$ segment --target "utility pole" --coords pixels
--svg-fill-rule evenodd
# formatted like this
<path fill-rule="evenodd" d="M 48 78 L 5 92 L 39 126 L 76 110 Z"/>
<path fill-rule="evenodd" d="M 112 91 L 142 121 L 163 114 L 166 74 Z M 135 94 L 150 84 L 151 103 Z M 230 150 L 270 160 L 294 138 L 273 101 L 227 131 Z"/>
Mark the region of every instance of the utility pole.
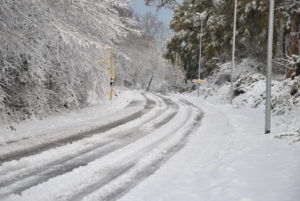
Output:
<path fill-rule="evenodd" d="M 230 104 L 234 103 L 233 102 L 234 90 L 233 81 L 234 83 L 234 76 L 235 60 L 235 49 L 236 33 L 236 23 L 237 19 L 236 21 L 237 15 L 237 0 L 235 0 L 234 7 L 234 19 L 233 30 L 232 53 L 232 62 L 231 75 L 231 79 L 230 96 Z"/>
<path fill-rule="evenodd" d="M 201 21 L 200 32 L 200 36 L 199 51 L 199 60 L 198 75 L 198 80 L 200 80 L 201 65 L 202 55 L 202 33 L 203 29 L 202 31 L 203 23 L 203 17 L 201 17 Z M 200 95 L 200 83 L 198 83 L 198 98 Z"/>
<path fill-rule="evenodd" d="M 268 39 L 268 45 L 267 66 L 266 85 L 266 96 L 265 115 L 265 134 L 269 134 L 271 131 L 271 86 L 272 66 L 272 60 L 273 54 L 272 56 L 273 46 L 273 37 L 274 17 L 274 0 L 270 0 L 269 11 L 269 20 Z"/>

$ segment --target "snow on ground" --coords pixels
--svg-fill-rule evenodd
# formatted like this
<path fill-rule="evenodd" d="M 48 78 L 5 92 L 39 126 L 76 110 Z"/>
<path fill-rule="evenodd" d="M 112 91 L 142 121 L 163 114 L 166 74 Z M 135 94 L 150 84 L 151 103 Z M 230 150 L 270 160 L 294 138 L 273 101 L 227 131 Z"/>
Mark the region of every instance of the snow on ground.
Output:
<path fill-rule="evenodd" d="M 204 111 L 204 117 L 198 130 L 193 134 L 184 148 L 167 162 L 164 166 L 119 200 L 122 201 L 229 201 L 298 201 L 300 197 L 300 145 L 299 141 L 300 133 L 300 119 L 299 94 L 291 95 L 290 91 L 300 80 L 291 81 L 287 80 L 283 81 L 273 80 L 272 85 L 272 132 L 269 136 L 264 134 L 265 77 L 258 72 L 263 68 L 262 64 L 250 59 L 244 59 L 236 66 L 235 87 L 237 93 L 232 106 L 228 104 L 230 87 L 228 77 L 231 63 L 222 64 L 219 72 L 208 78 L 206 83 L 200 87 L 200 97 L 197 99 L 197 91 L 183 95 L 173 95 L 178 98 L 186 99 L 196 105 Z"/>
<path fill-rule="evenodd" d="M 112 103 L 108 100 L 102 100 L 98 97 L 94 97 L 89 101 L 92 103 L 89 107 L 79 110 L 75 110 L 69 113 L 62 114 L 45 118 L 42 120 L 29 120 L 16 124 L 11 125 L 15 130 L 11 130 L 8 125 L 4 125 L 0 126 L 0 145 L 4 145 L 16 141 L 21 140 L 25 140 L 34 137 L 60 135 L 60 136 L 66 134 L 66 131 L 73 133 L 81 132 L 94 126 L 99 126 L 99 122 L 104 123 L 109 120 L 112 115 L 114 119 L 117 112 L 119 112 L 119 115 L 125 115 L 120 111 L 123 109 L 132 101 L 145 101 L 143 96 L 137 91 L 132 91 L 126 90 L 114 97 Z"/>
<path fill-rule="evenodd" d="M 10 174 L 2 178 L 11 177 L 16 173 L 21 174 L 21 180 L 26 171 L 35 171 L 38 165 L 32 165 L 33 169 L 26 167 L 29 164 L 37 164 L 39 161 L 44 163 L 47 160 L 35 160 L 42 156 L 51 161 L 54 157 L 58 157 L 66 152 L 78 152 L 81 144 L 83 150 L 91 143 L 94 143 L 106 137 L 113 137 L 112 133 L 117 134 L 114 143 L 120 143 L 122 146 L 103 155 L 103 157 L 96 157 L 93 161 L 65 173 L 49 179 L 44 182 L 40 182 L 20 193 L 16 193 L 14 189 L 18 189 L 18 185 L 30 184 L 34 178 L 39 176 L 38 174 L 30 176 L 32 178 L 22 180 L 11 185 L 0 189 L 0 193 L 5 200 L 83 200 L 108 200 L 121 190 L 130 187 L 140 180 L 146 177 L 158 168 L 162 162 L 176 151 L 176 149 L 182 145 L 198 123 L 196 120 L 200 118 L 201 111 L 189 104 L 182 103 L 176 99 L 173 100 L 149 94 L 146 94 L 147 98 L 151 97 L 157 104 L 144 115 L 139 118 L 101 134 L 93 136 L 88 139 L 69 144 L 63 147 L 58 148 L 41 153 L 41 155 L 29 156 L 17 161 L 16 165 L 22 167 L 11 171 L 9 169 Z M 8 161 L 2 165 L 3 172 L 7 171 L 7 167 L 11 166 L 15 161 Z M 128 134 L 134 136 L 136 132 L 135 137 L 127 142 L 121 139 Z M 56 156 L 53 154 L 47 157 L 51 151 L 62 154 Z M 99 149 L 106 148 L 100 146 Z M 91 151 L 97 151 L 97 148 Z M 134 129 L 138 126 L 138 130 Z M 62 148 L 62 151 L 57 150 Z"/>
<path fill-rule="evenodd" d="M 295 78 L 294 80 L 284 79 L 284 75 L 274 75 L 272 82 L 272 96 L 271 100 L 272 114 L 272 133 L 275 137 L 287 139 L 288 143 L 300 142 L 300 77 Z M 236 65 L 234 86 L 235 92 L 235 97 L 233 101 L 233 106 L 236 108 L 248 108 L 264 110 L 265 106 L 265 97 L 266 83 L 265 76 L 261 72 L 264 66 L 260 63 L 251 59 L 245 59 Z M 210 103 L 219 104 L 225 104 L 229 102 L 230 74 L 231 63 L 230 62 L 222 64 L 219 71 L 215 72 L 212 76 L 207 79 L 207 82 L 200 87 L 201 100 L 204 100 Z M 197 95 L 196 91 L 191 94 Z"/>
<path fill-rule="evenodd" d="M 264 114 L 261 109 L 245 108 L 237 109 L 225 104 L 211 104 L 206 101 L 200 100 L 193 95 L 187 96 L 183 96 L 179 95 L 179 97 L 184 98 L 192 102 L 204 110 L 204 118 L 198 130 L 192 136 L 184 148 L 167 162 L 164 166 L 119 200 L 122 201 L 222 201 L 226 200 L 239 201 L 295 201 L 299 200 L 300 194 L 300 146 L 297 144 L 290 145 L 269 135 L 264 135 Z"/>
<path fill-rule="evenodd" d="M 24 167 L 30 163 L 34 164 L 39 162 L 43 165 L 47 165 L 49 159 L 56 161 L 61 156 L 54 153 L 64 153 L 66 157 L 95 144 L 102 142 L 117 148 L 103 157 L 98 158 L 65 174 L 51 178 L 43 183 L 38 183 L 20 194 L 10 194 L 12 189 L 27 182 L 25 179 L 7 188 L 2 188 L 0 192 L 8 192 L 7 200 L 30 200 L 35 199 L 42 200 L 109 200 L 117 198 L 123 191 L 127 192 L 118 200 L 125 201 L 298 201 L 300 197 L 300 143 L 295 138 L 298 134 L 299 127 L 300 109 L 297 97 L 292 97 L 287 92 L 291 84 L 287 82 L 282 83 L 277 81 L 273 82 L 273 95 L 274 99 L 272 125 L 272 134 L 264 135 L 264 100 L 263 93 L 264 79 L 255 73 L 248 74 L 251 70 L 243 69 L 250 79 L 243 80 L 243 76 L 238 75 L 240 91 L 246 90 L 235 98 L 233 106 L 228 105 L 229 86 L 226 82 L 217 87 L 213 84 L 208 83 L 201 87 L 201 98 L 196 97 L 197 92 L 186 94 L 175 94 L 164 98 L 169 98 L 174 105 L 167 108 L 167 102 L 160 96 L 146 94 L 147 98 L 151 98 L 157 105 L 140 118 L 117 127 L 98 136 L 93 136 L 89 138 L 47 151 L 35 156 L 29 156 L 17 161 L 11 161 L 4 164 L 0 170 L 5 172 L 11 165 L 23 168 L 23 172 L 18 168 L 5 177 L 8 181 L 15 174 L 26 174 L 26 171 L 35 171 L 36 165 Z M 9 141 L 16 140 L 23 138 L 22 130 L 28 129 L 23 135 L 29 137 L 47 134 L 57 136 L 57 133 L 46 125 L 49 121 L 53 127 L 62 131 L 98 125 L 101 119 L 109 117 L 114 121 L 132 108 L 131 113 L 141 109 L 137 103 L 146 99 L 138 91 L 126 91 L 121 94 L 114 104 L 103 104 L 58 117 L 49 118 L 41 121 L 24 123 L 16 126 L 17 131 L 9 131 L 5 128 L 0 128 L 7 132 L 2 139 L 2 146 L 9 146 Z M 186 101 L 192 103 L 205 113 L 199 127 L 194 127 L 196 118 L 201 112 Z M 174 118 L 157 129 L 154 125 L 166 118 L 174 113 Z M 133 138 L 122 141 L 122 136 L 132 132 L 138 134 Z M 102 146 L 90 152 L 101 153 Z M 182 148 L 177 154 L 173 149 L 177 147 Z M 39 179 L 39 175 L 32 175 L 33 179 Z M 292 103 L 285 100 L 292 98 Z M 137 107 L 126 107 L 131 104 Z M 136 127 L 140 128 L 133 132 Z"/>

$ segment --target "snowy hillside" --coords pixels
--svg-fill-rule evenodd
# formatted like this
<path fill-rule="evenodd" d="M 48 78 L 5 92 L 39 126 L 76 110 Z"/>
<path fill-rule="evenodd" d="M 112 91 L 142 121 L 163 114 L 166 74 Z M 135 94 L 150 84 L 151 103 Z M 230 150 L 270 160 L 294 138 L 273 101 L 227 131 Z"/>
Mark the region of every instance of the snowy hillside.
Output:
<path fill-rule="evenodd" d="M 106 43 L 113 48 L 117 75 L 117 84 L 121 85 L 125 83 L 133 87 L 142 87 L 144 82 L 148 82 L 153 73 L 153 65 L 157 68 L 158 62 L 163 63 L 158 52 L 141 39 L 141 35 L 138 29 L 138 23 L 133 15 L 128 1 L 92 0 L 88 1 L 80 0 L 76 1 L 70 0 L 56 0 L 38 1 L 32 0 L 20 1 L 2 0 L 0 4 L 0 109 L 0 118 L 1 122 L 31 118 L 39 118 L 51 113 L 80 107 L 86 105 L 91 94 L 95 94 L 103 98 L 108 95 L 109 78 L 107 66 L 99 60 L 107 57 L 107 51 L 104 47 Z M 157 72 L 161 79 L 168 73 Z"/>
<path fill-rule="evenodd" d="M 272 96 L 273 134 L 280 138 L 288 138 L 288 142 L 292 143 L 300 140 L 300 118 L 300 93 L 299 89 L 300 83 L 300 77 L 295 77 L 295 80 L 288 79 L 284 79 L 284 75 L 274 75 L 274 79 L 272 81 Z M 237 108 L 250 108 L 257 109 L 264 113 L 265 105 L 265 99 L 266 83 L 265 76 L 262 72 L 264 68 L 264 64 L 252 59 L 242 59 L 237 65 L 235 69 L 234 96 L 233 105 Z M 229 104 L 230 74 L 231 62 L 227 62 L 219 66 L 218 70 L 215 71 L 213 75 L 207 78 L 207 82 L 200 87 L 200 94 L 202 99 L 215 104 Z M 198 92 L 192 92 L 196 94 Z"/>

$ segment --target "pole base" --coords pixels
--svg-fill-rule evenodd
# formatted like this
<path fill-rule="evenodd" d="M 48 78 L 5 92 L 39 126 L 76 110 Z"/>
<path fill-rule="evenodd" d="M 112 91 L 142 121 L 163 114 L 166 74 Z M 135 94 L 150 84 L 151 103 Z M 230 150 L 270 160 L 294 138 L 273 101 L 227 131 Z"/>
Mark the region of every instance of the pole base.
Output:
<path fill-rule="evenodd" d="M 265 134 L 270 134 L 272 132 L 269 130 L 265 130 Z"/>

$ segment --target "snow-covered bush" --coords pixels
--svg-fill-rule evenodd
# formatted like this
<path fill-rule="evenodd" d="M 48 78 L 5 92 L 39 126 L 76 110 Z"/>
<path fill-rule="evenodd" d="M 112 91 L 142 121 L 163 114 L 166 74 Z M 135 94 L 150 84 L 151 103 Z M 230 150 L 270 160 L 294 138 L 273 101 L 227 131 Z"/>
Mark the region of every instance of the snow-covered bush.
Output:
<path fill-rule="evenodd" d="M 244 107 L 242 106 L 257 108 L 265 108 L 265 100 L 266 82 L 265 75 L 260 73 L 264 67 L 261 63 L 251 59 L 245 59 L 238 63 L 237 64 L 235 70 L 234 93 L 234 105 L 238 107 Z M 281 80 L 272 79 L 272 94 L 271 101 L 272 113 L 275 115 L 279 115 L 284 114 L 290 111 L 294 108 L 300 106 L 300 77 L 296 77 L 293 81 L 289 79 L 285 80 L 279 79 Z M 201 85 L 200 90 L 202 97 L 210 101 L 222 103 L 229 103 L 229 92 L 230 86 L 228 81 L 230 81 L 230 74 L 231 62 L 222 64 L 218 70 L 213 73 L 213 75 L 206 79 L 207 83 Z"/>
<path fill-rule="evenodd" d="M 138 23 L 134 16 L 127 0 L 78 1 L 68 0 L 37 1 L 33 0 L 20 1 L 2 0 L 0 4 L 0 113 L 1 123 L 9 121 L 21 120 L 33 117 L 39 118 L 54 112 L 59 112 L 85 106 L 89 101 L 89 94 L 96 94 L 103 97 L 107 96 L 109 87 L 109 76 L 106 64 L 100 63 L 100 59 L 107 58 L 106 44 L 112 47 L 116 69 L 117 83 L 121 85 L 126 81 L 132 83 L 133 87 L 142 86 L 150 77 L 147 72 L 154 67 L 158 67 L 162 61 L 158 52 L 151 47 L 148 42 L 143 40 L 138 29 Z M 156 69 L 155 74 L 165 77 L 166 73 Z"/>
<path fill-rule="evenodd" d="M 239 104 L 240 105 L 246 105 L 252 107 L 257 107 L 263 102 L 265 98 L 265 93 L 264 95 L 265 89 L 265 78 L 264 76 L 260 74 L 255 74 L 249 73 L 242 76 L 234 83 L 234 90 L 235 102 Z"/>
<path fill-rule="evenodd" d="M 265 80 L 265 77 L 263 75 L 259 74 L 256 74 L 248 73 L 244 75 L 236 81 L 234 83 L 234 96 L 239 96 L 240 94 L 244 94 L 249 91 L 254 87 L 255 87 L 256 83 L 261 80 Z"/>
<path fill-rule="evenodd" d="M 234 83 L 235 89 L 235 100 L 234 100 L 237 105 L 244 105 L 252 107 L 265 107 L 265 92 L 266 88 L 265 77 L 260 74 L 246 74 L 239 79 Z M 291 89 L 295 88 L 298 83 L 295 81 L 288 80 L 282 81 L 272 80 L 272 88 L 271 105 L 272 111 L 274 115 L 278 115 L 283 114 L 295 107 L 299 100 L 299 96 L 291 96 Z"/>
<path fill-rule="evenodd" d="M 293 80 L 291 81 L 290 88 L 290 93 L 293 98 L 293 104 L 296 106 L 300 106 L 300 78 L 299 76 L 297 77 Z"/>
<path fill-rule="evenodd" d="M 226 82 L 230 82 L 231 80 L 231 75 L 228 73 L 221 73 L 219 74 L 218 74 L 215 81 L 214 80 L 214 84 L 220 86 L 220 85 L 224 85 Z"/>

